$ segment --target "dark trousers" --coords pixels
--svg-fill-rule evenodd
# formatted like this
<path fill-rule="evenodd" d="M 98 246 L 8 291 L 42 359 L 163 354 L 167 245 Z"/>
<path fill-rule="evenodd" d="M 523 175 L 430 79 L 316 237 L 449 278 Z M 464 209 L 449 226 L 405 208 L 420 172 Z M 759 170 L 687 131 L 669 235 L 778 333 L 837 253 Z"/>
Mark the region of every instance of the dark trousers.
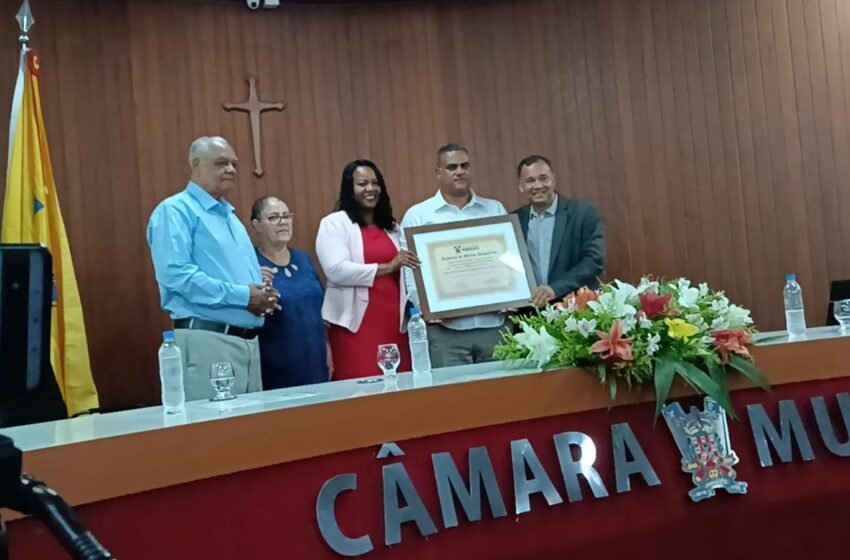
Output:
<path fill-rule="evenodd" d="M 505 327 L 484 328 L 465 330 L 453 330 L 438 324 L 428 326 L 429 350 L 432 368 L 436 368 L 469 364 L 493 361 L 493 349 L 501 340 Z"/>

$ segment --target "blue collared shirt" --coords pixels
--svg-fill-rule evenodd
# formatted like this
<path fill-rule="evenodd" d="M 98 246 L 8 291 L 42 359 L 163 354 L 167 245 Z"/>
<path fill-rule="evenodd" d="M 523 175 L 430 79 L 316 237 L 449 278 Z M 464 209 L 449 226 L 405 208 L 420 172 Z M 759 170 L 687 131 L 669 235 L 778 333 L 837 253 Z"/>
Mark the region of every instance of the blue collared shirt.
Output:
<path fill-rule="evenodd" d="M 461 209 L 448 203 L 439 190 L 435 196 L 411 207 L 404 216 L 401 225 L 402 229 L 430 224 L 438 224 L 506 215 L 507 211 L 501 203 L 495 200 L 479 197 L 473 192 L 469 203 Z M 504 320 L 504 313 L 485 313 L 461 318 L 444 319 L 442 323 L 445 327 L 456 330 L 468 330 L 478 328 L 491 328 L 503 326 Z M 419 306 L 419 301 L 413 274 L 409 268 L 404 267 L 404 279 L 409 299 L 414 305 Z M 401 246 L 406 249 L 405 235 L 401 234 Z"/>
<path fill-rule="evenodd" d="M 558 203 L 558 198 L 556 195 L 551 205 L 539 214 L 532 205 L 530 210 L 527 239 L 528 250 L 533 270 L 538 284 L 543 285 L 548 284 L 548 276 L 550 265 L 550 258 L 552 247 L 552 241 Z"/>
<path fill-rule="evenodd" d="M 247 311 L 250 294 L 250 284 L 262 284 L 259 264 L 247 231 L 235 214 L 233 206 L 224 200 L 217 200 L 198 185 L 190 181 L 185 190 L 164 200 L 152 213 L 147 230 L 147 237 L 160 290 L 162 308 L 170 313 L 173 319 L 198 318 L 252 329 L 263 325 L 263 319 Z"/>

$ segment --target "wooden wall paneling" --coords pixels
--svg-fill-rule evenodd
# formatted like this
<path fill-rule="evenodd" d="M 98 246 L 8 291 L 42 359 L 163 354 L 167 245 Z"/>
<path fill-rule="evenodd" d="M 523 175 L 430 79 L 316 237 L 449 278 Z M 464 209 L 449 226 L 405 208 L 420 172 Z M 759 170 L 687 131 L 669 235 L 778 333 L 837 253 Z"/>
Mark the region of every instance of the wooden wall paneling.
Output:
<path fill-rule="evenodd" d="M 493 91 L 492 78 L 494 62 L 489 44 L 490 22 L 498 20 L 502 7 L 497 7 L 478 17 L 469 17 L 470 21 L 465 22 L 466 32 L 464 39 L 468 49 L 464 71 L 467 73 L 469 88 L 467 104 L 472 126 L 471 134 L 467 144 L 475 155 L 475 176 L 473 180 L 473 188 L 483 196 L 492 198 L 498 193 L 509 194 L 507 190 L 509 175 L 504 172 L 505 162 L 498 154 L 500 117 L 492 109 L 495 105 L 494 96 L 489 93 Z M 530 131 L 534 129 L 528 115 L 532 101 L 528 100 L 523 108 L 526 113 L 526 128 Z M 521 82 L 515 86 L 524 93 L 528 90 Z M 528 72 L 533 76 L 535 69 L 529 60 Z M 511 208 L 510 200 L 504 200 L 505 205 Z M 540 83 L 533 77 L 534 83 Z M 504 27 L 497 24 L 496 28 Z"/>
<path fill-rule="evenodd" d="M 542 22 L 532 18 L 531 27 L 526 29 L 518 24 L 525 12 L 522 1 L 505 3 L 491 13 L 489 22 L 493 64 L 493 70 L 501 147 L 500 157 L 492 153 L 488 158 L 488 163 L 493 164 L 497 158 L 504 174 L 499 176 L 502 184 L 489 186 L 486 196 L 493 197 L 500 191 L 494 190 L 499 186 L 503 187 L 502 201 L 509 212 L 521 206 L 526 201 L 518 191 L 516 166 L 520 159 L 540 150 L 531 148 L 531 138 L 549 122 L 536 122 L 530 130 L 526 128 L 527 95 L 529 90 L 545 86 L 533 82 L 528 73 L 528 57 L 525 45 L 531 33 L 541 33 Z M 566 182 L 566 168 L 561 169 L 560 154 L 550 154 L 555 170 L 564 172 L 562 181 Z M 554 24 L 560 26 L 559 18 L 551 18 Z M 549 68 L 549 72 L 557 72 L 557 66 Z"/>
<path fill-rule="evenodd" d="M 745 93 L 739 103 L 738 119 L 749 126 L 738 126 L 741 131 L 751 130 L 754 182 L 748 185 L 748 192 L 752 193 L 749 202 L 753 204 L 748 210 L 748 220 L 757 220 L 761 234 L 761 243 L 756 250 L 764 257 L 766 263 L 779 264 L 780 245 L 777 218 L 787 220 L 787 216 L 778 216 L 773 192 L 774 157 L 771 147 L 771 129 L 767 114 L 767 78 L 763 68 L 764 46 L 766 42 L 763 37 L 767 31 L 761 26 L 756 0 L 748 0 L 736 5 L 740 15 L 742 28 L 741 37 L 743 56 L 743 67 L 739 69 L 741 73 L 740 86 Z M 757 285 L 763 298 L 762 313 L 776 324 L 785 316 L 772 302 L 770 295 L 781 281 L 773 278 L 765 264 L 762 282 Z M 771 91 L 771 98 L 776 99 L 775 92 Z"/>
<path fill-rule="evenodd" d="M 696 276 L 695 280 L 701 278 L 715 285 L 719 284 L 720 266 L 716 244 L 718 240 L 718 228 L 715 220 L 711 190 L 710 165 L 706 132 L 705 100 L 703 96 L 701 71 L 695 17 L 695 0 L 685 0 L 678 3 L 676 11 L 684 52 L 685 70 L 684 79 L 687 90 L 688 130 L 691 139 L 694 176 L 694 182 L 687 187 L 691 188 L 690 203 L 694 212 L 691 224 L 707 234 L 699 241 L 692 239 L 694 245 L 699 244 L 702 254 L 700 259 L 704 271 L 703 276 Z"/>
<path fill-rule="evenodd" d="M 588 58 L 585 52 L 585 26 L 582 16 L 580 0 L 571 0 L 568 5 L 565 23 L 567 27 L 564 36 L 569 42 L 570 58 L 568 62 L 573 70 L 575 104 L 578 123 L 576 131 L 580 148 L 580 186 L 597 193 L 600 209 L 605 216 L 607 243 L 606 277 L 614 278 L 619 270 L 627 269 L 629 256 L 628 237 L 624 229 L 626 214 L 621 205 L 617 204 L 617 198 L 608 185 L 601 182 L 597 175 L 596 157 L 588 74 Z"/>
<path fill-rule="evenodd" d="M 594 202 L 601 207 L 604 202 L 597 189 L 585 179 L 585 162 L 582 152 L 580 123 L 577 94 L 577 58 L 573 53 L 572 42 L 569 36 L 574 30 L 570 15 L 574 2 L 555 2 L 554 10 L 555 17 L 551 18 L 557 28 L 553 35 L 557 48 L 555 59 L 557 63 L 553 70 L 558 72 L 561 86 L 558 95 L 558 100 L 563 111 L 562 125 L 558 127 L 566 136 L 566 150 L 553 155 L 552 160 L 555 168 L 558 191 L 565 196 L 580 198 Z M 604 215 L 606 226 L 606 234 L 610 240 L 609 217 Z M 609 205 L 609 201 L 605 200 L 605 206 Z"/>
<path fill-rule="evenodd" d="M 88 192 L 97 191 L 97 210 L 87 209 L 86 219 L 96 224 L 100 261 L 91 264 L 102 283 L 95 293 L 107 293 L 109 305 L 98 305 L 99 315 L 87 315 L 87 324 L 101 332 L 104 341 L 91 348 L 98 352 L 93 363 L 110 363 L 110 375 L 97 377 L 108 379 L 102 397 L 107 404 L 133 394 L 136 386 L 142 387 L 142 393 L 154 398 L 159 393 L 155 377 L 145 375 L 145 363 L 152 363 L 158 338 L 156 328 L 150 328 L 155 310 L 148 299 L 140 296 L 148 291 L 138 283 L 145 276 L 139 272 L 137 255 L 146 253 L 145 230 L 147 219 L 139 196 L 128 195 L 126 187 L 138 180 L 139 170 L 134 154 L 138 152 L 133 116 L 131 59 L 126 39 L 130 29 L 127 4 L 109 3 L 97 14 L 114 23 L 108 27 L 91 33 L 100 38 L 95 47 L 101 58 L 100 70 L 91 81 L 90 99 L 98 99 L 98 92 L 108 92 L 100 108 L 94 105 L 88 115 L 91 124 L 99 122 L 102 132 L 96 142 L 97 149 L 83 159 L 84 165 L 93 165 L 97 172 L 95 182 L 81 185 Z M 124 365 L 133 356 L 144 356 L 140 363 Z M 129 375 L 115 375 L 125 369 Z M 87 303 L 93 306 L 98 302 L 91 300 Z"/>
<path fill-rule="evenodd" d="M 712 209 L 709 218 L 716 229 L 716 241 L 713 245 L 716 252 L 713 284 L 727 286 L 731 297 L 735 298 L 739 297 L 736 280 L 729 213 L 726 209 L 726 202 L 734 185 L 727 183 L 720 118 L 719 95 L 716 80 L 713 39 L 711 35 L 709 16 L 705 2 L 697 1 L 694 5 L 694 21 L 696 29 L 695 44 L 699 60 L 698 68 L 701 74 L 701 97 L 704 101 L 705 131 L 704 138 L 706 142 L 703 153 L 708 164 L 708 181 L 705 187 L 707 206 Z"/>
<path fill-rule="evenodd" d="M 663 160 L 656 168 L 665 179 L 655 181 L 656 188 L 661 188 L 666 180 L 666 188 L 670 203 L 670 210 L 666 218 L 670 233 L 668 243 L 673 247 L 674 256 L 659 273 L 669 277 L 680 275 L 682 270 L 688 269 L 688 236 L 679 233 L 688 231 L 688 227 L 682 166 L 676 92 L 674 80 L 674 61 L 671 55 L 670 16 L 667 5 L 661 1 L 650 6 L 651 20 L 649 24 L 651 31 L 651 52 L 657 68 L 657 72 L 646 76 L 647 88 L 657 87 L 659 99 L 658 104 L 659 115 L 652 118 L 655 123 L 660 119 L 663 132 L 659 137 L 661 142 L 655 150 Z"/>
<path fill-rule="evenodd" d="M 611 24 L 611 42 L 602 40 L 602 45 L 613 45 L 613 59 L 602 66 L 610 69 L 603 82 L 615 85 L 614 99 L 617 103 L 618 122 L 609 123 L 609 132 L 616 140 L 613 145 L 623 147 L 620 155 L 616 151 L 611 154 L 612 162 L 622 159 L 624 170 L 623 182 L 615 179 L 614 188 L 624 191 L 635 218 L 630 225 L 635 274 L 639 275 L 639 270 L 657 270 L 658 255 L 663 242 L 658 238 L 658 228 L 665 228 L 664 223 L 656 218 L 666 214 L 646 211 L 656 206 L 654 202 L 658 186 L 652 183 L 650 145 L 648 141 L 646 94 L 642 78 L 645 74 L 639 28 L 624 25 L 626 21 L 637 21 L 634 17 L 638 8 L 634 3 L 609 2 L 613 9 L 604 11 L 602 21 Z M 613 113 L 609 108 L 605 114 Z"/>
<path fill-rule="evenodd" d="M 253 70 L 257 78 L 257 86 L 260 99 L 269 102 L 280 102 L 284 104 L 283 111 L 268 111 L 261 114 L 261 138 L 263 150 L 263 161 L 266 174 L 273 179 L 268 181 L 259 180 L 252 195 L 240 210 L 249 231 L 253 234 L 253 229 L 250 223 L 251 206 L 256 199 L 266 196 L 276 196 L 287 204 L 294 204 L 292 197 L 293 186 L 285 178 L 290 172 L 290 163 L 288 151 L 285 144 L 281 140 L 290 134 L 289 122 L 291 112 L 281 77 L 286 71 L 280 47 L 281 40 L 273 30 L 278 29 L 284 22 L 278 13 L 273 15 L 277 17 L 257 17 L 245 31 L 250 38 L 249 47 L 253 49 Z M 303 217 L 296 214 L 296 220 L 293 226 L 293 236 L 292 245 L 299 248 L 304 237 L 300 227 Z M 245 99 L 247 94 L 247 83 L 243 83 L 243 92 L 239 99 Z M 248 116 L 243 113 L 233 115 L 248 121 Z M 250 170 L 243 164 L 242 173 Z"/>
<path fill-rule="evenodd" d="M 434 6 L 435 13 L 434 28 L 432 32 L 433 48 L 430 52 L 436 55 L 432 62 L 432 72 L 439 77 L 441 87 L 439 91 L 439 97 L 435 97 L 435 102 L 441 105 L 443 109 L 444 134 L 432 151 L 432 162 L 434 152 L 441 145 L 448 141 L 460 141 L 459 108 L 458 71 L 455 59 L 460 56 L 459 52 L 455 47 L 453 28 L 454 24 L 454 17 L 453 10 L 446 4 L 441 3 Z M 432 172 L 430 179 L 430 188 L 432 195 L 435 189 L 435 179 Z"/>
<path fill-rule="evenodd" d="M 450 136 L 449 131 L 450 114 L 447 101 L 449 95 L 446 80 L 448 65 L 443 57 L 442 30 L 447 18 L 441 4 L 434 4 L 427 9 L 421 22 L 424 27 L 427 48 L 423 65 L 424 75 L 423 80 L 428 82 L 428 112 L 422 117 L 429 123 L 432 134 L 431 142 L 425 144 L 422 156 L 423 168 L 422 181 L 413 187 L 412 197 L 417 201 L 433 196 L 435 191 L 434 166 L 434 153 L 444 140 Z M 403 218 L 406 208 L 397 208 L 398 220 Z"/>
<path fill-rule="evenodd" d="M 471 179 L 473 188 L 481 188 L 480 182 L 486 184 L 485 154 L 475 147 L 474 142 L 475 129 L 472 104 L 477 103 L 478 99 L 472 100 L 473 92 L 469 91 L 473 85 L 471 72 L 475 70 L 469 67 L 470 51 L 475 49 L 471 44 L 471 26 L 476 14 L 469 6 L 462 5 L 454 12 L 451 23 L 451 43 L 453 52 L 448 53 L 447 63 L 451 63 L 455 67 L 456 75 L 455 87 L 457 92 L 457 119 L 455 137 L 448 141 L 469 145 L 471 164 L 473 169 Z"/>
<path fill-rule="evenodd" d="M 327 130 L 317 131 L 316 108 L 313 96 L 311 76 L 311 60 L 309 50 L 309 30 L 307 26 L 309 14 L 300 10 L 293 13 L 281 37 L 287 38 L 287 49 L 292 55 L 287 95 L 291 99 L 286 110 L 292 127 L 288 141 L 291 145 L 292 167 L 288 172 L 292 178 L 292 184 L 287 186 L 287 195 L 292 201 L 292 211 L 311 220 L 316 219 L 315 210 L 308 204 L 314 193 L 329 187 L 323 182 L 324 173 L 330 176 L 330 170 L 323 170 L 319 161 L 311 159 L 311 155 L 316 153 L 317 134 L 328 134 Z M 297 227 L 300 231 L 304 229 L 305 221 L 298 218 Z"/>
<path fill-rule="evenodd" d="M 653 268 L 661 276 L 672 277 L 677 259 L 677 246 L 681 246 L 681 238 L 673 232 L 678 231 L 676 225 L 681 219 L 673 205 L 670 186 L 666 172 L 665 141 L 665 120 L 661 90 L 659 61 L 657 59 L 654 38 L 656 34 L 653 10 L 651 4 L 641 4 L 636 7 L 636 11 L 621 20 L 620 25 L 624 26 L 631 21 L 640 21 L 635 32 L 639 34 L 639 51 L 643 60 L 643 68 L 644 74 L 634 79 L 646 91 L 646 122 L 641 143 L 648 147 L 648 162 L 651 172 L 646 180 L 654 192 L 654 214 L 657 218 L 649 220 L 656 222 Z"/>
<path fill-rule="evenodd" d="M 156 58 L 142 55 L 155 49 L 155 22 L 141 15 L 141 6 L 126 3 L 127 34 L 125 41 L 129 87 L 127 91 L 128 117 L 132 123 L 130 142 L 136 147 L 135 151 L 125 154 L 136 174 L 123 187 L 129 200 L 132 190 L 138 208 L 139 222 L 135 234 L 141 238 L 141 243 L 132 249 L 133 263 L 128 265 L 135 276 L 135 296 L 144 306 L 144 319 L 139 319 L 136 335 L 145 349 L 132 356 L 130 363 L 122 367 L 107 355 L 102 362 L 94 361 L 93 368 L 102 406 L 105 410 L 155 402 L 159 393 L 155 349 L 161 338 L 160 332 L 168 327 L 166 315 L 160 310 L 160 297 L 146 240 L 146 230 L 150 215 L 159 201 L 179 189 L 181 184 L 177 177 L 170 177 L 167 172 L 170 158 L 178 156 L 169 152 L 164 139 L 164 129 L 167 123 L 158 103 L 153 103 L 155 86 L 161 76 L 156 71 Z M 88 325 L 90 350 L 100 344 L 100 328 Z M 125 387 L 112 391 L 113 379 L 123 378 Z M 93 292 L 81 293 L 84 303 L 99 297 Z M 188 155 L 188 144 L 183 152 L 183 161 Z M 180 92 L 188 97 L 188 92 Z"/>
<path fill-rule="evenodd" d="M 702 230 L 699 211 L 694 140 L 692 132 L 689 90 L 687 77 L 688 65 L 685 58 L 687 46 L 683 38 L 683 18 L 679 13 L 682 3 L 676 0 L 668 0 L 663 7 L 666 13 L 666 23 L 668 38 L 668 52 L 671 60 L 674 115 L 676 137 L 674 141 L 677 146 L 678 157 L 673 160 L 673 164 L 679 171 L 679 188 L 682 193 L 682 205 L 685 219 L 683 231 Z M 685 235 L 688 258 L 683 268 L 696 278 L 706 278 L 706 257 L 701 240 Z"/>
<path fill-rule="evenodd" d="M 342 165 L 333 161 L 330 138 L 339 134 L 338 129 L 331 128 L 332 122 L 329 117 L 334 105 L 334 100 L 324 79 L 323 70 L 326 66 L 332 65 L 330 43 L 325 39 L 328 33 L 326 8 L 314 13 L 305 12 L 304 24 L 298 31 L 299 40 L 303 40 L 297 49 L 305 54 L 309 64 L 306 70 L 309 77 L 310 89 L 308 95 L 313 99 L 314 125 L 309 132 L 310 142 L 306 146 L 311 149 L 304 161 L 308 169 L 307 186 L 315 186 L 315 190 L 298 191 L 299 205 L 303 212 L 312 214 L 315 199 L 313 195 L 326 191 L 332 184 L 337 183 Z M 314 165 L 307 163 L 314 161 L 320 164 Z"/>
<path fill-rule="evenodd" d="M 717 86 L 718 115 L 722 148 L 718 155 L 725 162 L 724 169 L 725 173 L 720 176 L 720 187 L 716 193 L 718 210 L 726 219 L 729 251 L 725 256 L 726 266 L 733 268 L 735 283 L 735 291 L 729 294 L 736 299 L 746 299 L 750 301 L 754 299 L 750 270 L 752 263 L 747 225 L 745 201 L 741 176 L 741 165 L 738 155 L 740 149 L 735 112 L 730 49 L 730 34 L 736 32 L 735 27 L 728 27 L 725 6 L 714 10 L 710 10 L 707 15 L 711 42 L 713 48 L 714 62 L 713 78 Z"/>
<path fill-rule="evenodd" d="M 724 157 L 733 159 L 735 165 L 728 167 L 736 193 L 726 207 L 738 229 L 733 235 L 733 245 L 743 245 L 744 262 L 739 262 L 736 258 L 734 265 L 739 269 L 738 276 L 744 283 L 743 297 L 748 297 L 760 307 L 767 307 L 769 302 L 768 291 L 762 288 L 768 283 L 765 252 L 760 249 L 764 243 L 761 229 L 762 215 L 757 192 L 758 186 L 753 140 L 755 113 L 750 106 L 742 19 L 738 0 L 726 0 L 722 13 L 713 15 L 712 28 L 717 33 L 724 32 L 725 40 L 715 47 L 718 54 L 717 74 L 726 89 L 724 96 L 723 124 L 726 141 Z"/>
<path fill-rule="evenodd" d="M 769 113 L 783 139 L 781 156 L 785 165 L 783 174 L 774 176 L 774 187 L 780 194 L 779 200 L 783 203 L 781 215 L 790 217 L 790 224 L 786 221 L 780 232 L 780 256 L 790 263 L 786 264 L 788 272 L 796 272 L 799 280 L 813 292 L 810 261 L 808 252 L 809 234 L 806 222 L 806 202 L 803 163 L 798 108 L 793 75 L 793 65 L 787 8 L 784 3 L 770 3 L 770 22 L 773 33 L 773 59 L 778 96 L 779 111 Z"/>
<path fill-rule="evenodd" d="M 641 243 L 636 233 L 640 228 L 639 210 L 632 204 L 640 204 L 634 196 L 636 189 L 631 183 L 632 178 L 621 138 L 623 132 L 622 113 L 619 106 L 619 92 L 613 57 L 608 47 L 613 38 L 608 29 L 610 2 L 605 4 L 605 10 L 594 9 L 585 2 L 581 7 L 581 20 L 584 36 L 584 55 L 587 60 L 587 73 L 586 77 L 589 96 L 590 120 L 594 157 L 593 161 L 599 187 L 607 191 L 613 199 L 618 213 L 618 225 L 626 235 L 627 242 L 622 260 L 613 261 L 623 270 L 615 278 L 630 280 L 636 268 L 636 258 L 643 258 L 637 255 L 634 245 Z"/>
<path fill-rule="evenodd" d="M 415 173 L 411 165 L 412 153 L 410 114 L 415 110 L 414 92 L 408 89 L 404 75 L 406 73 L 405 62 L 402 57 L 403 44 L 415 41 L 415 37 L 405 33 L 402 22 L 405 9 L 399 13 L 384 13 L 380 27 L 387 30 L 388 41 L 381 53 L 385 67 L 384 75 L 389 105 L 385 111 L 387 138 L 387 153 L 386 158 L 394 179 L 395 189 L 400 191 L 404 186 L 415 181 Z"/>
<path fill-rule="evenodd" d="M 800 150 L 801 182 L 802 188 L 798 199 L 801 206 L 800 211 L 804 216 L 799 220 L 807 235 L 806 246 L 824 247 L 823 231 L 824 215 L 821 205 L 821 177 L 813 99 L 812 95 L 814 62 L 808 51 L 805 23 L 805 16 L 799 2 L 795 0 L 787 0 L 786 18 L 774 18 L 774 26 L 779 22 L 783 33 L 787 33 L 790 39 L 789 43 L 783 42 L 783 47 L 790 44 L 791 54 L 788 79 L 793 81 L 793 89 L 789 89 L 789 98 L 793 91 L 796 109 L 788 112 L 789 121 L 793 120 L 797 127 L 795 139 L 798 144 L 793 147 Z M 818 300 L 826 294 L 826 289 L 822 282 L 817 282 L 814 278 L 825 278 L 828 258 L 812 258 L 812 252 L 807 250 L 805 259 L 801 259 L 802 266 L 808 267 L 808 278 L 804 277 L 806 284 Z"/>
<path fill-rule="evenodd" d="M 846 239 L 850 230 L 850 217 L 844 216 L 842 210 L 850 201 L 850 194 L 846 187 L 850 182 L 850 160 L 847 156 L 850 152 L 850 134 L 846 101 L 847 83 L 845 79 L 850 78 L 843 69 L 840 17 L 838 3 L 845 7 L 847 3 L 831 0 L 823 0 L 820 4 L 827 80 L 826 89 L 829 99 L 829 121 L 826 126 L 828 130 L 832 126 L 832 156 L 835 166 L 835 173 L 831 204 L 837 219 L 834 228 L 825 232 L 828 240 L 834 241 L 829 246 L 830 253 L 839 260 L 830 266 L 828 280 L 847 278 L 850 273 L 850 266 L 842 256 L 841 241 Z"/>
<path fill-rule="evenodd" d="M 404 140 L 406 147 L 401 150 L 405 155 L 405 168 L 401 181 L 396 184 L 394 214 L 399 222 L 403 217 L 401 204 L 409 206 L 405 199 L 413 194 L 411 186 L 421 182 L 426 171 L 423 165 L 423 152 L 428 151 L 424 144 L 429 139 L 423 119 L 425 115 L 425 101 L 428 96 L 424 80 L 417 79 L 426 48 L 424 35 L 418 32 L 416 21 L 425 15 L 420 11 L 409 8 L 402 12 L 396 23 L 399 30 L 398 48 L 392 54 L 393 81 L 398 83 L 400 96 L 396 101 L 404 126 Z"/>
<path fill-rule="evenodd" d="M 254 172 L 255 164 L 252 145 L 252 134 L 249 117 L 246 113 L 238 111 L 224 111 L 222 105 L 224 101 L 240 102 L 248 98 L 247 74 L 258 74 L 251 40 L 247 37 L 255 34 L 245 31 L 244 27 L 253 27 L 259 21 L 254 14 L 238 10 L 238 6 L 228 6 L 226 17 L 215 17 L 212 22 L 217 42 L 215 49 L 222 54 L 216 64 L 217 70 L 224 79 L 217 80 L 212 91 L 219 100 L 216 115 L 220 125 L 221 134 L 232 144 L 239 160 L 239 184 L 231 198 L 231 203 L 235 206 L 237 216 L 244 222 L 258 185 Z M 264 76 L 258 76 L 257 87 L 259 97 L 269 100 L 268 92 L 264 85 Z M 276 112 L 269 112 L 261 116 L 261 125 L 268 125 L 270 119 L 280 115 Z M 204 10 L 210 13 L 214 6 L 204 6 Z M 267 159 L 270 155 L 267 146 L 264 154 Z M 264 167 L 268 167 L 271 161 L 264 161 Z M 274 175 L 264 175 L 268 180 Z"/>
<path fill-rule="evenodd" d="M 562 92 L 571 90 L 571 84 L 564 80 L 563 74 L 559 69 L 563 60 L 560 54 L 561 33 L 563 28 L 562 15 L 557 7 L 559 3 L 554 0 L 545 0 L 545 10 L 553 16 L 544 18 L 539 17 L 535 18 L 535 29 L 540 25 L 544 44 L 545 61 L 544 66 L 547 77 L 546 95 L 550 102 L 548 119 L 562 124 L 553 128 L 553 136 L 547 157 L 552 160 L 556 179 L 556 186 L 561 193 L 568 194 L 569 180 L 577 163 L 570 152 L 569 139 L 572 134 L 573 125 L 566 109 Z M 527 154 L 517 153 L 509 164 L 509 177 L 516 178 L 515 165 Z M 502 108 L 501 113 L 505 112 L 508 108 Z M 505 139 L 503 145 L 510 141 Z M 509 149 L 503 152 L 509 153 Z"/>
<path fill-rule="evenodd" d="M 830 94 L 825 53 L 826 32 L 820 2 L 807 2 L 802 5 L 808 58 L 805 62 L 810 69 L 810 77 L 809 92 L 813 109 L 813 115 L 818 176 L 816 184 L 816 195 L 809 220 L 817 220 L 814 224 L 815 243 L 825 249 L 826 259 L 813 259 L 815 270 L 814 279 L 830 278 L 839 269 L 843 267 L 843 259 L 840 253 L 840 238 L 835 234 L 840 234 L 840 214 L 837 202 L 837 173 L 834 150 L 832 114 L 840 115 L 840 111 L 834 114 L 830 99 L 837 94 Z M 816 280 L 823 295 L 828 297 L 828 282 Z M 836 122 L 836 131 L 842 125 Z"/>

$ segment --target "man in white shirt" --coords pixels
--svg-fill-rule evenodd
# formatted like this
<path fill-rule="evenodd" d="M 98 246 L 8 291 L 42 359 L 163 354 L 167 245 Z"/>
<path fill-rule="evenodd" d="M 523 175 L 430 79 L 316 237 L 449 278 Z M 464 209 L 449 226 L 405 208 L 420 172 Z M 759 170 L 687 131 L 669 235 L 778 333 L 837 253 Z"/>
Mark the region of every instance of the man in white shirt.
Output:
<path fill-rule="evenodd" d="M 436 177 L 439 190 L 435 196 L 413 206 L 407 211 L 401 223 L 402 229 L 430 224 L 438 224 L 506 215 L 506 210 L 500 202 L 478 196 L 471 189 L 471 166 L 468 150 L 457 144 L 449 144 L 440 148 L 437 153 Z M 491 361 L 494 347 L 500 342 L 505 319 L 504 313 L 484 313 L 475 315 L 434 322 L 428 325 L 429 345 L 432 367 L 442 367 Z M 418 307 L 419 301 L 413 274 L 410 269 L 404 268 L 404 279 L 410 301 Z M 405 242 L 402 234 L 403 249 Z"/>

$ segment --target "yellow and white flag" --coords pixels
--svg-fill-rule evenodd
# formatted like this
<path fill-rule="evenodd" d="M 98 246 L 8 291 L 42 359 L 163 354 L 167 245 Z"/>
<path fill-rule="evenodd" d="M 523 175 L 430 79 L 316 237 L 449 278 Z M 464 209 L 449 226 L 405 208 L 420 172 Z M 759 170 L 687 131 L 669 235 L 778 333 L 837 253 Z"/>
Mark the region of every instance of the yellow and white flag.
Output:
<path fill-rule="evenodd" d="M 35 51 L 23 48 L 10 118 L 9 155 L 1 238 L 2 243 L 32 243 L 45 245 L 52 255 L 54 276 L 54 301 L 51 326 L 51 361 L 69 416 L 99 407 L 98 397 L 91 370 L 83 313 L 68 240 L 59 204 L 42 114 L 39 87 L 39 57 Z"/>

